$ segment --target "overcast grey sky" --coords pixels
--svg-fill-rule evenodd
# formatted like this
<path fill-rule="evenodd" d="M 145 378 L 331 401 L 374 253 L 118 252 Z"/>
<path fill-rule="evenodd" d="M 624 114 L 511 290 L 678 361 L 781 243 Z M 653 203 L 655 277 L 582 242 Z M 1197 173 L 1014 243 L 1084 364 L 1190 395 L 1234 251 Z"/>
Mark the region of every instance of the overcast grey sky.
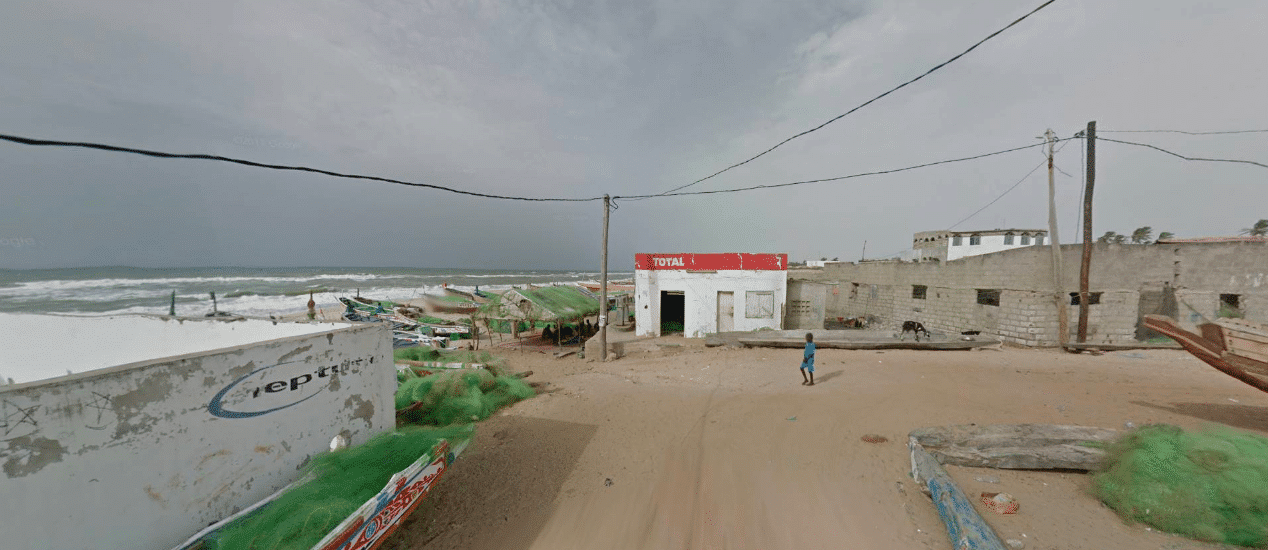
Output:
<path fill-rule="evenodd" d="M 662 192 L 712 173 L 825 121 L 938 64 L 1042 3 L 1035 1 L 695 1 L 341 2 L 298 0 L 159 2 L 8 0 L 0 18 L 0 133 L 189 153 L 206 153 L 437 184 L 480 192 L 541 197 L 582 197 Z M 430 190 L 193 160 L 164 160 L 80 149 L 39 148 L 0 142 L 0 269 L 106 265 L 388 266 L 598 269 L 602 210 L 599 203 L 527 203 L 479 199 Z M 1268 78 L 1262 73 L 1268 3 L 1261 0 L 1060 0 L 950 66 L 765 157 L 691 188 L 708 190 L 836 176 L 966 156 L 1034 143 L 1047 127 L 1067 138 L 1095 119 L 1100 129 L 1268 129 Z M 823 256 L 859 259 L 907 249 L 913 232 L 946 228 L 995 198 L 1043 160 L 1039 148 L 975 161 L 882 176 L 743 193 L 621 202 L 611 218 L 611 269 L 631 269 L 635 252 L 786 252 L 796 261 Z M 1268 170 L 1252 166 L 1187 162 L 1149 150 L 1103 142 L 1098 145 L 1095 232 L 1129 232 L 1142 224 L 1183 236 L 1230 235 L 1268 215 Z M 1046 179 L 1041 169 L 1009 195 L 957 229 L 1046 228 Z M 1268 161 L 1268 134 L 1217 136 L 1103 133 L 1103 137 L 1149 142 L 1184 154 Z M 1057 154 L 1060 222 L 1062 242 L 1073 243 L 1080 204 L 1082 142 L 1075 141 Z"/>

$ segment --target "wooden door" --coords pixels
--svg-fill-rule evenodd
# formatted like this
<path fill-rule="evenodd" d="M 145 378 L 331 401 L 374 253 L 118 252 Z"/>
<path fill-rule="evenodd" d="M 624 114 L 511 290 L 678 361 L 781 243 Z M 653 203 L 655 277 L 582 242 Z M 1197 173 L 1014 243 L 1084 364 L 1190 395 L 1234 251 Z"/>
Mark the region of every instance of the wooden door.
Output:
<path fill-rule="evenodd" d="M 727 332 L 734 331 L 734 299 L 733 292 L 718 292 L 717 327 L 718 332 Z"/>

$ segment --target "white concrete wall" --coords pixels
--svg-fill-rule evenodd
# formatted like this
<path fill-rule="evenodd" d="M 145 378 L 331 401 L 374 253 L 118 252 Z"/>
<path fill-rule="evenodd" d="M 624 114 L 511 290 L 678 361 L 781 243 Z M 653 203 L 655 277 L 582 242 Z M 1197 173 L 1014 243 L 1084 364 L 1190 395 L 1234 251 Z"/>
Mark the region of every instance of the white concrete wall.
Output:
<path fill-rule="evenodd" d="M 0 517 L 6 526 L 0 546 L 8 550 L 126 548 L 130 550 L 168 550 L 211 523 L 234 513 L 292 482 L 312 455 L 329 450 L 330 439 L 341 432 L 355 444 L 394 426 L 395 371 L 387 327 L 362 325 L 216 350 L 101 369 L 35 383 L 0 386 Z M 67 368 L 78 370 L 73 356 L 67 356 Z"/>
<path fill-rule="evenodd" d="M 979 255 L 1028 246 L 1035 246 L 1035 237 L 1031 237 L 1030 244 L 1021 246 L 1021 235 L 1014 235 L 1014 243 L 1010 245 L 1003 244 L 1005 237 L 1001 235 L 985 235 L 980 237 L 981 241 L 980 245 L 970 245 L 970 236 L 964 235 L 960 246 L 952 246 L 953 238 L 947 238 L 947 261 L 954 260 L 960 258 Z"/>
<path fill-rule="evenodd" d="M 733 291 L 735 314 L 734 331 L 748 331 L 764 328 L 780 329 L 787 296 L 787 270 L 722 270 L 710 273 L 695 273 L 679 270 L 637 270 L 635 276 L 636 335 L 660 335 L 660 291 L 683 291 L 685 296 L 684 337 L 700 337 L 717 332 L 717 292 Z M 746 318 L 747 291 L 773 291 L 773 314 L 771 318 Z"/>

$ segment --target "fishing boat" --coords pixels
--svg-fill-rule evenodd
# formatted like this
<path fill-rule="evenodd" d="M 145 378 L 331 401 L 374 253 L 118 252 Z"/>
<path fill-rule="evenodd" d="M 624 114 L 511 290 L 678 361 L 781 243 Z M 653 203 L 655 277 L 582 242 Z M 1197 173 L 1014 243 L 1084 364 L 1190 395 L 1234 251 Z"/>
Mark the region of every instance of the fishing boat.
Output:
<path fill-rule="evenodd" d="M 450 287 L 444 287 L 444 291 L 448 296 L 452 296 L 478 303 L 486 303 L 490 300 L 491 296 L 489 293 L 481 291 L 476 291 L 470 292 Z"/>
<path fill-rule="evenodd" d="M 1159 315 L 1145 315 L 1143 325 L 1173 339 L 1191 354 L 1217 369 L 1261 391 L 1268 392 L 1268 325 L 1237 319 L 1219 319 L 1198 326 L 1200 334 L 1190 332 L 1182 328 L 1171 318 Z"/>
<path fill-rule="evenodd" d="M 473 313 L 478 310 L 480 306 L 477 302 L 453 295 L 439 296 L 428 294 L 424 294 L 424 300 L 428 307 L 433 311 L 447 313 L 453 313 L 468 314 Z"/>
<path fill-rule="evenodd" d="M 380 547 L 387 538 L 411 514 L 464 450 L 470 441 L 470 434 L 453 440 L 442 440 L 429 451 L 403 470 L 390 477 L 382 491 L 364 503 L 331 530 L 314 546 L 312 550 L 372 550 Z M 198 550 L 206 547 L 221 529 L 268 506 L 288 491 L 312 480 L 311 473 L 251 506 L 201 531 L 174 550 Z"/>

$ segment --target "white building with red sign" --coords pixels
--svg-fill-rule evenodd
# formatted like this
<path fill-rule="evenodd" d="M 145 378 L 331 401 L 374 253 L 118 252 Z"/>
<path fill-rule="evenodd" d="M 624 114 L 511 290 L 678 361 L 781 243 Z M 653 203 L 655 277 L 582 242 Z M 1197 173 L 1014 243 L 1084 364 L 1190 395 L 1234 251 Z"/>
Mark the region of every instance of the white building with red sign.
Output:
<path fill-rule="evenodd" d="M 755 254 L 733 253 L 683 254 L 635 254 L 635 314 L 637 335 L 658 335 L 679 332 L 688 337 L 702 337 L 709 333 L 753 330 L 762 328 L 781 329 L 787 293 L 788 254 Z"/>

